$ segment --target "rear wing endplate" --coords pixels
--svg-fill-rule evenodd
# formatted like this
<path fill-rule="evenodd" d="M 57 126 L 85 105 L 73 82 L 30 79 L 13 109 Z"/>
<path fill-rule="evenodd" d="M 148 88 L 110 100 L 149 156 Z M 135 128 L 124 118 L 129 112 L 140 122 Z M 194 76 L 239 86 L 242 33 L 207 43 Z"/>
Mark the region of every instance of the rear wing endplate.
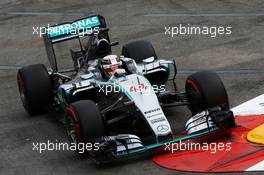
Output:
<path fill-rule="evenodd" d="M 106 28 L 106 25 L 104 17 L 100 15 L 94 15 L 87 17 L 76 20 L 72 22 L 68 22 L 55 25 L 46 27 L 46 33 L 42 35 L 44 42 L 47 54 L 52 70 L 56 72 L 58 71 L 58 68 L 55 54 L 53 46 L 53 44 L 80 37 L 90 34 L 95 28 Z"/>

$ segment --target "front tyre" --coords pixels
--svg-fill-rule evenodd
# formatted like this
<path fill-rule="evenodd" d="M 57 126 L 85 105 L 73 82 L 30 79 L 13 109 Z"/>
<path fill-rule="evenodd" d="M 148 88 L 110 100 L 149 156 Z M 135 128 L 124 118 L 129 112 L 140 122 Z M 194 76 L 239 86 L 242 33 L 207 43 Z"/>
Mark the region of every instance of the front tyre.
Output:
<path fill-rule="evenodd" d="M 52 87 L 48 72 L 46 68 L 43 64 L 34 64 L 36 65 L 32 65 L 19 69 L 17 75 L 17 79 L 18 87 L 21 99 L 21 100 L 26 111 L 31 115 L 35 115 L 43 113 L 47 110 L 49 104 L 50 104 L 52 96 Z"/>
<path fill-rule="evenodd" d="M 187 99 L 189 103 L 189 108 L 193 114 L 193 115 L 200 112 L 213 107 L 219 106 L 224 110 L 229 110 L 229 102 L 227 93 L 223 83 L 219 76 L 214 72 L 210 71 L 203 71 L 192 74 L 188 77 L 186 81 L 185 87 Z"/>
<path fill-rule="evenodd" d="M 66 114 L 66 125 L 67 135 L 71 144 L 75 144 L 77 145 L 82 144 L 93 143 L 96 139 L 106 135 L 106 132 L 105 125 L 101 116 L 98 108 L 94 102 L 89 100 L 82 100 L 73 103 L 67 107 Z M 76 152 L 81 155 L 86 155 L 82 153 L 86 153 L 89 151 L 85 151 L 77 149 Z"/>

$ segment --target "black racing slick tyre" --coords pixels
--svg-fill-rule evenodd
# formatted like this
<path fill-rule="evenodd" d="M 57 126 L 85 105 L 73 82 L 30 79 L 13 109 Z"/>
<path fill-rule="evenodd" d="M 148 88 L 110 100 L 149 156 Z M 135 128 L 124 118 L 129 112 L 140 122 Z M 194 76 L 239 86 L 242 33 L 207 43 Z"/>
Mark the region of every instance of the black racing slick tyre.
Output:
<path fill-rule="evenodd" d="M 36 65 L 32 65 L 19 69 L 17 75 L 17 79 L 18 87 L 20 95 L 23 105 L 25 109 L 30 115 L 34 115 L 41 114 L 47 111 L 48 106 L 51 101 L 52 95 L 52 87 L 48 72 L 46 68 L 43 64 L 34 64 Z"/>
<path fill-rule="evenodd" d="M 185 84 L 186 96 L 189 103 L 189 108 L 193 114 L 193 115 L 207 109 L 212 108 L 218 106 L 222 108 L 222 110 L 229 110 L 229 102 L 227 93 L 223 83 L 219 76 L 214 72 L 210 71 L 203 71 L 192 74 L 188 77 Z"/>
<path fill-rule="evenodd" d="M 138 40 L 140 41 L 134 41 L 127 44 L 122 47 L 122 55 L 125 57 L 131 58 L 135 60 L 136 63 L 142 63 L 142 59 L 143 60 L 147 58 L 154 57 L 154 59 L 157 59 L 157 56 L 155 51 L 151 43 L 147 41 L 143 40 Z"/>
<path fill-rule="evenodd" d="M 94 102 L 90 100 L 82 100 L 73 103 L 67 107 L 66 112 L 66 127 L 67 133 L 70 143 L 80 144 L 81 143 L 93 143 L 96 139 L 101 138 L 101 137 L 106 135 L 106 131 L 104 122 L 100 114 L 100 112 L 98 108 Z M 76 150 L 77 153 L 82 154 L 80 150 Z"/>

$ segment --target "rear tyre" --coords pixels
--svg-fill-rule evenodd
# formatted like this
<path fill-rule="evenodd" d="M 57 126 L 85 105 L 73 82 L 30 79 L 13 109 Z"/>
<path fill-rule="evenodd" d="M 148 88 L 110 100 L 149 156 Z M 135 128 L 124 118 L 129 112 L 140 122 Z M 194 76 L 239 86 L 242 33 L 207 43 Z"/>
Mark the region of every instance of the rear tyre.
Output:
<path fill-rule="evenodd" d="M 193 115 L 209 108 L 214 108 L 212 107 L 220 106 L 222 110 L 229 110 L 229 105 L 228 96 L 226 90 L 222 81 L 218 75 L 214 72 L 210 71 L 202 71 L 193 74 L 188 77 L 186 81 L 185 87 L 187 99 L 189 103 L 189 107 Z"/>
<path fill-rule="evenodd" d="M 46 111 L 48 106 L 51 101 L 52 93 L 52 88 L 51 83 L 48 72 L 46 68 L 43 64 L 34 64 L 36 65 L 32 65 L 19 69 L 17 75 L 17 79 L 18 87 L 21 99 L 24 107 L 27 112 L 31 115 L 35 115 L 43 113 Z"/>
<path fill-rule="evenodd" d="M 155 51 L 152 45 L 149 41 L 143 40 L 137 40 L 139 41 L 134 41 L 127 44 L 123 46 L 122 51 L 122 55 L 129 58 L 134 59 L 136 63 L 143 63 L 143 60 L 148 58 L 153 57 L 155 61 L 157 58 L 157 56 Z M 156 71 L 148 73 L 145 74 L 145 76 L 149 81 L 151 84 L 152 85 L 158 85 L 158 86 L 162 85 L 166 83 L 169 77 L 169 70 L 167 69 L 160 69 L 160 71 Z"/>
<path fill-rule="evenodd" d="M 157 59 L 157 56 L 155 51 L 151 43 L 147 41 L 143 40 L 141 40 L 137 41 L 131 42 L 123 46 L 122 51 L 122 55 L 125 57 L 131 58 L 135 60 L 136 63 L 142 63 L 143 60 L 147 58 L 154 57 L 154 59 Z"/>
<path fill-rule="evenodd" d="M 66 127 L 67 133 L 70 143 L 78 144 L 83 143 L 89 143 L 87 142 L 93 143 L 96 139 L 106 135 L 106 132 L 105 125 L 101 116 L 98 108 L 94 102 L 89 100 L 83 100 L 72 103 L 70 106 L 67 107 L 66 116 Z M 83 152 L 83 150 L 76 150 L 77 154 L 85 155 L 88 151 Z"/>

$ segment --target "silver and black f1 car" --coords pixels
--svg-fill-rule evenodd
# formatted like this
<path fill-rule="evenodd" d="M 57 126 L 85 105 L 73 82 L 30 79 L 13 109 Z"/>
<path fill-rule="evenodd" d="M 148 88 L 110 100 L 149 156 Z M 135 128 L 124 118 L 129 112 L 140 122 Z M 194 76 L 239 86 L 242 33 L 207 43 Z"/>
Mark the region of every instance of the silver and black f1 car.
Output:
<path fill-rule="evenodd" d="M 47 32 L 43 37 L 51 69 L 47 70 L 43 64 L 32 65 L 19 69 L 17 76 L 19 91 L 25 109 L 31 115 L 36 115 L 52 109 L 63 113 L 68 136 L 71 143 L 99 142 L 100 150 L 87 152 L 90 157 L 99 162 L 107 162 L 119 158 L 139 154 L 163 146 L 167 143 L 172 143 L 199 136 L 222 129 L 227 129 L 235 125 L 233 115 L 229 108 L 228 96 L 221 80 L 216 73 L 209 71 L 196 72 L 187 78 L 184 92 L 177 91 L 175 80 L 177 72 L 175 61 L 171 59 L 167 60 L 158 58 L 151 43 L 143 40 L 131 42 L 123 46 L 121 56 L 117 56 L 112 53 L 111 47 L 118 44 L 118 42 L 110 42 L 105 20 L 101 15 L 94 15 L 71 22 L 57 25 L 47 28 Z M 166 107 L 173 107 L 187 104 L 193 115 L 186 124 L 186 128 L 188 135 L 182 138 L 174 138 L 174 134 L 163 110 Z M 80 46 L 80 50 L 70 50 L 73 68 L 59 71 L 53 45 L 73 39 L 78 39 Z M 173 91 L 167 89 L 165 85 L 173 82 Z"/>

